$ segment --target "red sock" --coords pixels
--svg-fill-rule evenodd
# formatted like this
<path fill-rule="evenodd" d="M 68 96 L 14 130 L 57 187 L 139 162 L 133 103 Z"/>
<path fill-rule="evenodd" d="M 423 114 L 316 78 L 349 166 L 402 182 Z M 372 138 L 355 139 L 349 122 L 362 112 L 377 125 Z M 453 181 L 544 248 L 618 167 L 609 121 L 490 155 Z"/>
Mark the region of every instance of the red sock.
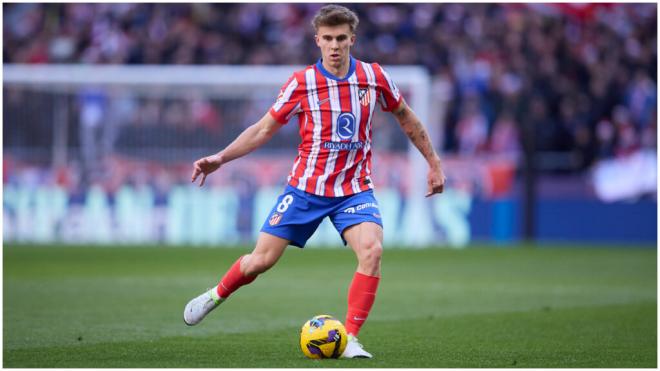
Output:
<path fill-rule="evenodd" d="M 357 336 L 361 328 L 368 316 L 371 308 L 375 300 L 376 293 L 380 278 L 376 276 L 369 276 L 356 272 L 350 286 L 348 296 L 348 307 L 345 326 L 348 334 Z"/>
<path fill-rule="evenodd" d="M 245 276 L 240 270 L 240 263 L 243 258 L 243 256 L 237 260 L 225 274 L 217 286 L 216 291 L 219 296 L 226 299 L 228 296 L 242 286 L 250 283 L 255 280 L 257 276 Z"/>

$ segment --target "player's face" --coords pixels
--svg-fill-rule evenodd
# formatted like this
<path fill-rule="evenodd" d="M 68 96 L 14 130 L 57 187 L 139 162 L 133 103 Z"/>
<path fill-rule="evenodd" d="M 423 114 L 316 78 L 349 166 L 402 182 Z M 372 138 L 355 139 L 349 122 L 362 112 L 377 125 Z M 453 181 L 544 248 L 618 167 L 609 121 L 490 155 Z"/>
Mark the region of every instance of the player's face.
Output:
<path fill-rule="evenodd" d="M 351 32 L 349 24 L 343 24 L 335 26 L 319 26 L 315 38 L 317 46 L 321 49 L 321 52 L 324 63 L 334 68 L 340 68 L 348 63 L 350 51 L 350 47 L 354 44 L 355 38 L 355 34 Z"/>

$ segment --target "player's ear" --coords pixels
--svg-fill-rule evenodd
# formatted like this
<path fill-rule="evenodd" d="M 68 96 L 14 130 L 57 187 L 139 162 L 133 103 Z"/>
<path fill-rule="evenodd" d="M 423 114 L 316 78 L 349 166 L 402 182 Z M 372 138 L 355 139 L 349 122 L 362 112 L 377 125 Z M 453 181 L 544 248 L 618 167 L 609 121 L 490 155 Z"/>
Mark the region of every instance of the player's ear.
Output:
<path fill-rule="evenodd" d="M 320 47 L 320 39 L 318 35 L 319 34 L 315 34 L 314 36 L 315 42 L 318 47 Z"/>

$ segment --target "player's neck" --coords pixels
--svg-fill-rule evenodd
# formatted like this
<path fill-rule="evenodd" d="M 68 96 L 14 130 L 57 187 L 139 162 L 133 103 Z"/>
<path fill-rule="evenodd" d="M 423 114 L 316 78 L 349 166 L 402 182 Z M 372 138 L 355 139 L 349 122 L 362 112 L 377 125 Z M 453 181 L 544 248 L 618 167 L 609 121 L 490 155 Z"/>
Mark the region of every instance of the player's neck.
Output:
<path fill-rule="evenodd" d="M 343 79 L 348 74 L 350 67 L 350 57 L 344 60 L 339 66 L 335 66 L 329 65 L 325 58 L 322 62 L 323 67 L 325 70 L 338 78 Z"/>

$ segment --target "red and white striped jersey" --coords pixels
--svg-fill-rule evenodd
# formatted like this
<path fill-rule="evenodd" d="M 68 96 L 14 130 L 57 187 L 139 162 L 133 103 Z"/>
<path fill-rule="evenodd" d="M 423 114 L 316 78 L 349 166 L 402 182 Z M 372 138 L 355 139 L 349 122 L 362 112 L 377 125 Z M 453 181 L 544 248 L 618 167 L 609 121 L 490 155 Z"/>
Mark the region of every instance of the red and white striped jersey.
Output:
<path fill-rule="evenodd" d="M 372 189 L 373 185 L 370 177 L 371 169 L 371 154 L 372 120 L 376 103 L 380 104 L 383 111 L 391 111 L 398 107 L 403 99 L 398 89 L 390 77 L 379 64 L 362 62 L 351 57 L 349 71 L 345 78 L 339 79 L 324 69 L 320 60 L 315 64 L 293 74 L 284 85 L 270 113 L 280 124 L 285 124 L 296 114 L 299 119 L 299 133 L 302 139 L 298 149 L 298 154 L 288 178 L 288 184 L 309 193 L 321 196 L 332 197 L 346 196 Z"/>

